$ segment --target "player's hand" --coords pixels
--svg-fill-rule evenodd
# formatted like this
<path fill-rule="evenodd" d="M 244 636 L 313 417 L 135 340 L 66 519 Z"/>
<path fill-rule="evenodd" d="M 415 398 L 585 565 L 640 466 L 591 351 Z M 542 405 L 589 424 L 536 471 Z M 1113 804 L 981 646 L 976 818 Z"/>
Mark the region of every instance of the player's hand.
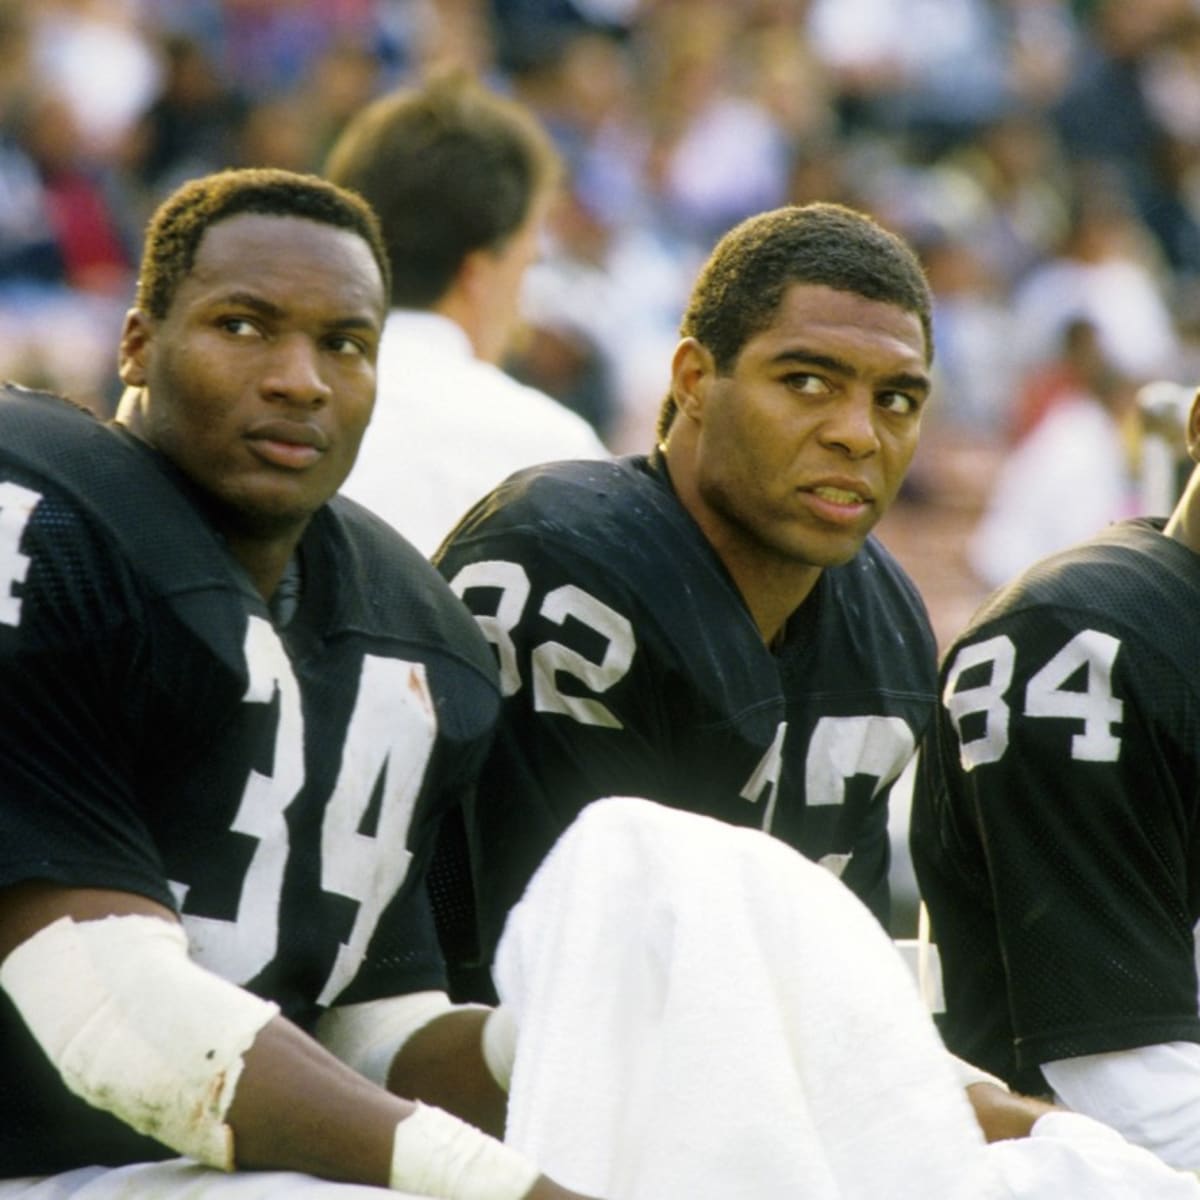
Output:
<path fill-rule="evenodd" d="M 967 1086 L 966 1092 L 974 1110 L 976 1119 L 988 1142 L 1027 1137 L 1037 1119 L 1049 1112 L 1055 1111 L 1056 1106 L 1044 1101 L 1012 1093 L 993 1084 L 981 1082 Z"/>

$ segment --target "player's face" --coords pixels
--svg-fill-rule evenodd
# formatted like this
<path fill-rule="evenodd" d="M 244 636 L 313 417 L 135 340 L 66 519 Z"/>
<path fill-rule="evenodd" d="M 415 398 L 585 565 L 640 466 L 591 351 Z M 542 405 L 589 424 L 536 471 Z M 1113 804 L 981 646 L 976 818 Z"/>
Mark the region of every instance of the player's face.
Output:
<path fill-rule="evenodd" d="M 129 386 L 143 388 L 137 432 L 175 463 L 238 521 L 271 529 L 299 526 L 339 488 L 351 467 L 372 410 L 375 388 L 375 363 L 385 309 L 383 279 L 368 245 L 351 231 L 292 216 L 240 214 L 217 223 L 204 233 L 193 266 L 161 320 L 135 310 L 127 319 L 121 350 L 122 379 Z"/>
<path fill-rule="evenodd" d="M 895 497 L 917 446 L 922 410 L 930 388 L 924 332 L 918 317 L 893 305 L 821 286 L 794 284 L 786 291 L 773 323 L 746 343 L 730 375 L 718 375 L 703 347 L 682 345 L 676 359 L 677 388 L 690 352 L 698 365 L 689 382 L 685 368 L 686 409 L 698 422 L 692 469 L 700 522 L 716 543 L 820 568 L 849 561 Z"/>

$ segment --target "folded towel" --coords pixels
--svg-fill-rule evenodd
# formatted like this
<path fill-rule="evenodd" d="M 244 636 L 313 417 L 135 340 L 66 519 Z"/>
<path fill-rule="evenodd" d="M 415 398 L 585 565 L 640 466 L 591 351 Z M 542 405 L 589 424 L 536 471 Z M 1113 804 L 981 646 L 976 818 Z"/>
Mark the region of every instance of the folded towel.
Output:
<path fill-rule="evenodd" d="M 497 955 L 496 983 L 520 1030 L 510 1098 L 508 1140 L 559 1181 L 588 1194 L 623 1200 L 931 1200 L 981 1200 L 1003 1196 L 973 1115 L 907 968 L 874 918 L 835 877 L 765 834 L 624 797 L 590 804 L 554 848 L 510 918 Z"/>

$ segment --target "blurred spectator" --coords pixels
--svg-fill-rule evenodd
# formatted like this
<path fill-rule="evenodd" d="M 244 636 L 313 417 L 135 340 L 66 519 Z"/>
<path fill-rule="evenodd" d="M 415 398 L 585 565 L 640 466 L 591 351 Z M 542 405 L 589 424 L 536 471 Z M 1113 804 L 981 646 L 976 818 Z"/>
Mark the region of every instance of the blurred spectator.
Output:
<path fill-rule="evenodd" d="M 330 179 L 361 194 L 379 215 L 392 270 L 391 308 L 381 343 L 377 369 L 379 390 L 371 428 L 343 490 L 393 524 L 423 553 L 431 555 L 467 509 L 515 470 L 558 458 L 608 458 L 606 447 L 586 421 L 547 395 L 517 382 L 499 368 L 518 322 L 520 288 L 558 182 L 559 161 L 545 132 L 525 107 L 487 89 L 459 71 L 380 98 L 353 118 L 333 147 L 325 170 Z"/>
<path fill-rule="evenodd" d="M 1121 175 L 1126 192 L 1141 209 L 1152 186 L 1151 157 L 1159 124 L 1148 100 L 1145 76 L 1148 59 L 1187 0 L 1097 0 L 1092 38 L 1082 46 L 1073 74 L 1052 113 L 1067 151 L 1078 162 L 1108 164 Z"/>
<path fill-rule="evenodd" d="M 1056 404 L 1096 390 L 1111 371 L 1100 346 L 1095 325 L 1086 319 L 1078 318 L 1068 322 L 1063 333 L 1061 353 L 1044 364 L 1039 364 L 1027 373 L 1016 396 L 1006 431 L 1006 441 L 1015 446 L 1025 439 Z"/>
<path fill-rule="evenodd" d="M 596 213 L 588 198 L 569 188 L 552 209 L 545 252 L 525 275 L 522 312 L 529 327 L 557 336 L 575 337 L 596 350 L 604 364 L 602 377 L 591 376 L 591 384 L 605 383 L 609 391 L 603 432 L 606 442 L 616 451 L 644 451 L 652 442 L 655 416 L 667 383 L 661 368 L 675 345 L 682 306 L 702 255 L 699 244 L 657 219 L 613 225 Z M 551 394 L 567 399 L 547 385 Z"/>
<path fill-rule="evenodd" d="M 1073 392 L 1061 391 L 1002 462 L 983 515 L 967 545 L 969 564 L 988 589 L 1001 585 L 1040 558 L 1094 534 L 1114 520 L 1135 514 L 1137 495 L 1130 458 L 1131 435 L 1128 422 L 1133 415 L 1136 390 L 1123 376 L 1094 362 Z M 1068 339 L 1076 344 L 1063 355 L 1080 357 L 1078 346 L 1091 344 L 1081 323 L 1072 326 Z"/>
<path fill-rule="evenodd" d="M 937 335 L 937 353 L 934 365 L 937 403 L 931 408 L 930 421 L 954 426 L 960 433 L 992 440 L 1008 419 L 1008 403 L 1017 384 L 1017 373 L 1010 347 L 1012 322 L 1005 295 L 985 266 L 973 242 L 964 237 L 944 233 L 931 236 L 918 243 L 934 298 L 933 317 Z"/>
<path fill-rule="evenodd" d="M 43 93 L 33 98 L 20 125 L 20 138 L 36 171 L 41 189 L 43 212 L 57 252 L 60 268 L 59 282 L 76 290 L 126 298 L 131 287 L 135 268 L 133 231 L 125 229 L 120 181 L 104 162 L 91 155 L 72 106 L 58 93 Z"/>
<path fill-rule="evenodd" d="M 667 4 L 653 14 L 657 25 L 657 55 L 645 65 L 650 73 L 651 122 L 663 198 L 675 222 L 700 243 L 710 244 L 732 224 L 759 211 L 777 206 L 786 198 L 790 163 L 788 130 L 741 77 L 736 40 L 738 9 L 706 0 L 692 4 Z M 746 79 L 753 78 L 753 69 L 746 70 Z"/>
<path fill-rule="evenodd" d="M 1190 0 L 386 0 L 0 0 L 0 373 L 68 390 L 101 407 L 111 386 L 111 315 L 127 300 L 128 242 L 163 191 L 225 163 L 274 163 L 315 171 L 350 115 L 395 85 L 416 86 L 450 63 L 535 109 L 564 159 L 572 199 L 559 213 L 523 291 L 525 328 L 511 368 L 605 425 L 619 450 L 646 446 L 665 382 L 659 372 L 693 274 L 718 234 L 749 211 L 782 202 L 836 199 L 863 208 L 924 247 L 936 294 L 939 350 L 935 440 L 970 458 L 995 459 L 1029 394 L 1075 386 L 1045 373 L 1072 321 L 1089 320 L 1105 360 L 1134 380 L 1160 376 L 1195 383 L 1200 342 L 1200 9 Z M 958 471 L 954 454 L 928 451 L 916 474 L 929 497 L 972 515 L 986 473 Z M 72 342 L 69 357 L 47 344 L 50 325 Z"/>
<path fill-rule="evenodd" d="M 1057 254 L 1033 267 L 1014 293 L 1016 353 L 1026 366 L 1054 354 L 1068 324 L 1076 318 L 1086 318 L 1095 326 L 1101 350 L 1116 370 L 1138 382 L 1169 374 L 1175 365 L 1179 348 L 1163 285 L 1157 248 L 1119 186 L 1107 174 L 1089 172 L 1079 177 L 1067 232 Z"/>
<path fill-rule="evenodd" d="M 1034 266 L 1048 258 L 1061 242 L 1067 225 L 1070 178 L 1067 163 L 1053 132 L 1035 110 L 1016 105 L 981 126 L 974 137 L 962 143 L 929 169 L 939 184 L 937 205 L 944 221 L 954 214 L 954 222 L 1000 290 L 1008 294 Z"/>
<path fill-rule="evenodd" d="M 179 34 L 166 37 L 162 42 L 163 74 L 159 90 L 143 113 L 131 135 L 130 157 L 138 180 L 147 193 L 149 209 L 185 181 L 234 164 L 234 140 L 246 106 L 236 91 L 226 86 L 204 44 L 192 36 Z"/>
<path fill-rule="evenodd" d="M 41 0 L 35 5 L 28 5 L 31 21 L 33 56 L 41 87 L 56 94 L 69 107 L 80 136 L 92 154 L 105 155 L 113 154 L 158 87 L 159 63 L 153 39 L 138 21 L 143 6 L 135 0 Z"/>

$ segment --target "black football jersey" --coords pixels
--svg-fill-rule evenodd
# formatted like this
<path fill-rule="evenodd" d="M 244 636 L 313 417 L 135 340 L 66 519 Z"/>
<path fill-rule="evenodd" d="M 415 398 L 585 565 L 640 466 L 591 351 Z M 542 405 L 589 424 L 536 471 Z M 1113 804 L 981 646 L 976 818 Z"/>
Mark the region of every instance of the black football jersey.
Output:
<path fill-rule="evenodd" d="M 168 464 L 140 442 L 53 398 L 8 389 L 0 400 L 0 886 L 31 879 L 138 892 L 179 911 L 197 962 L 279 1004 L 285 1014 L 307 1028 L 324 1007 L 444 985 L 444 971 L 421 879 L 442 813 L 473 780 L 499 710 L 493 655 L 469 615 L 426 561 L 380 520 L 340 498 L 315 514 L 298 551 L 302 594 L 294 616 L 281 628 Z M 0 1176 L 160 1156 L 164 1150 L 69 1096 L 6 1000 L 0 1008 L 0 1061 L 15 1084 L 0 1088 Z"/>
<path fill-rule="evenodd" d="M 436 558 L 453 590 L 465 600 L 497 654 L 505 702 L 500 727 L 466 822 L 485 949 L 492 948 L 508 911 L 550 845 L 586 803 L 611 794 L 641 796 L 735 824 L 759 826 L 835 870 L 887 922 L 887 791 L 910 757 L 934 707 L 936 650 L 924 607 L 912 583 L 873 538 L 849 565 L 825 571 L 773 651 L 767 648 L 730 575 L 674 493 L 662 463 L 635 456 L 611 462 L 553 464 L 518 473 L 468 514 Z"/>
<path fill-rule="evenodd" d="M 946 1003 L 943 1031 L 950 1048 L 1032 1094 L 1047 1090 L 1039 1063 L 1174 1040 L 1200 1041 L 1194 932 L 1200 905 L 1200 557 L 1160 532 L 1161 523 L 1140 519 L 1117 524 L 1090 542 L 1047 559 L 990 600 L 944 657 L 938 717 L 922 752 L 910 837 L 916 873 L 940 951 Z"/>

